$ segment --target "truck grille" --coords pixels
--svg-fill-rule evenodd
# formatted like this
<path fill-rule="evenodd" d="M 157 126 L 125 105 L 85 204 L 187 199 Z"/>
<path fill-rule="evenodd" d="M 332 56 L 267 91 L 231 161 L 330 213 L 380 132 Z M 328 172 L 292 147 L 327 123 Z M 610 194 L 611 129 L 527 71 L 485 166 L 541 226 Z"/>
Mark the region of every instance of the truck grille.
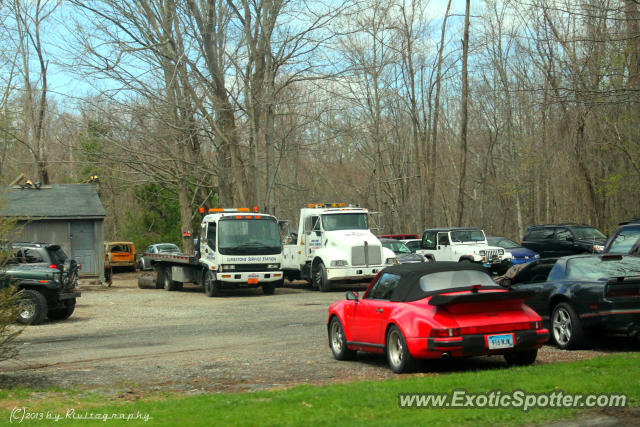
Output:
<path fill-rule="evenodd" d="M 352 248 L 351 259 L 351 266 L 377 265 L 382 265 L 381 252 L 381 246 L 371 245 L 366 246 L 357 246 Z"/>

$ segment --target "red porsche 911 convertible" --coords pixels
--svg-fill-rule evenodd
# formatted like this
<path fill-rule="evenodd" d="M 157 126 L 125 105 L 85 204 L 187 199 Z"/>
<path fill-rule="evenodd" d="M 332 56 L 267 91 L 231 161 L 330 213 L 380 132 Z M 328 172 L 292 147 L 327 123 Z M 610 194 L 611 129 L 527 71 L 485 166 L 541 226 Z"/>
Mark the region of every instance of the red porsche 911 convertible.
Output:
<path fill-rule="evenodd" d="M 347 299 L 335 302 L 329 307 L 328 330 L 330 347 L 336 360 L 354 359 L 357 351 L 386 353 L 389 365 L 394 372 L 400 373 L 414 369 L 416 359 L 428 359 L 503 354 L 508 364 L 527 365 L 535 361 L 538 349 L 549 339 L 549 331 L 543 328 L 541 317 L 522 302 L 533 295 L 530 291 L 510 291 L 496 284 L 481 266 L 468 263 L 439 262 L 429 263 L 401 264 L 386 268 L 375 277 L 362 298 L 355 292 L 347 292 Z"/>

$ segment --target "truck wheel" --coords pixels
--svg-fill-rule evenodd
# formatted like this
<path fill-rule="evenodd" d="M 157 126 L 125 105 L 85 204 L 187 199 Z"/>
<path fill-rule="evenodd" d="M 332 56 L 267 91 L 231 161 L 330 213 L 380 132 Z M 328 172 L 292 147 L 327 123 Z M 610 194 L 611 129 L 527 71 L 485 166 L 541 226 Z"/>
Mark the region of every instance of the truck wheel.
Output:
<path fill-rule="evenodd" d="M 47 311 L 47 303 L 43 294 L 37 291 L 29 289 L 23 289 L 20 293 L 18 304 L 19 312 L 17 321 L 22 324 L 35 325 L 42 323 L 46 317 Z"/>
<path fill-rule="evenodd" d="M 272 283 L 266 283 L 262 285 L 263 293 L 266 295 L 270 295 L 274 294 L 275 290 L 275 285 L 272 281 Z"/>
<path fill-rule="evenodd" d="M 64 302 L 65 307 L 60 309 L 53 309 L 48 311 L 48 316 L 50 320 L 66 320 L 71 316 L 74 311 L 76 304 L 76 300 L 75 298 L 69 299 Z"/>
<path fill-rule="evenodd" d="M 208 297 L 220 296 L 220 286 L 219 282 L 215 279 L 213 271 L 207 271 L 205 275 L 203 285 L 205 293 Z"/>
<path fill-rule="evenodd" d="M 327 278 L 326 269 L 323 262 L 319 261 L 313 268 L 312 280 L 313 286 L 318 289 L 322 292 L 326 292 L 331 289 L 331 285 Z"/>
<path fill-rule="evenodd" d="M 160 289 L 163 287 L 164 283 L 165 268 L 161 266 L 157 266 L 156 269 L 157 273 L 156 277 L 156 281 L 155 285 L 156 289 Z"/>
<path fill-rule="evenodd" d="M 164 288 L 167 291 L 175 291 L 177 287 L 176 288 L 176 284 L 177 283 L 172 280 L 171 272 L 171 268 L 165 268 L 165 269 L 163 277 L 164 278 L 163 282 Z"/>

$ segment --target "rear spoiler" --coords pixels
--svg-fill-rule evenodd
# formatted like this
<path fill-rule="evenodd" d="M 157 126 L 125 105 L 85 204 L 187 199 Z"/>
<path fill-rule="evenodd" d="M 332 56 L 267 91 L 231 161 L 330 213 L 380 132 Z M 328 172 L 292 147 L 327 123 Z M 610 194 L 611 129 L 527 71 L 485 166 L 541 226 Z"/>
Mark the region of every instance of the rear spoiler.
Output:
<path fill-rule="evenodd" d="M 465 293 L 463 294 L 445 295 L 440 294 L 434 296 L 430 299 L 429 304 L 435 306 L 442 307 L 450 305 L 468 303 L 492 302 L 521 299 L 524 300 L 532 297 L 535 295 L 535 291 L 524 290 L 520 290 L 516 291 L 494 292 Z"/>

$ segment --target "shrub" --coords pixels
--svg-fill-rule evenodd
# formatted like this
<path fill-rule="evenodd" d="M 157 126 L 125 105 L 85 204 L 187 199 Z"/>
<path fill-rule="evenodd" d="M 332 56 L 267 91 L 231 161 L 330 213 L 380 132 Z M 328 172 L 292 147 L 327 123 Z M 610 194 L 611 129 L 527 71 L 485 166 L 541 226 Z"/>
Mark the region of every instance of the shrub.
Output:
<path fill-rule="evenodd" d="M 18 348 L 15 344 L 14 339 L 25 329 L 15 324 L 19 311 L 19 293 L 14 286 L 5 286 L 0 289 L 0 362 L 6 360 L 15 358 L 18 353 Z M 6 283 L 6 278 L 1 280 Z"/>

